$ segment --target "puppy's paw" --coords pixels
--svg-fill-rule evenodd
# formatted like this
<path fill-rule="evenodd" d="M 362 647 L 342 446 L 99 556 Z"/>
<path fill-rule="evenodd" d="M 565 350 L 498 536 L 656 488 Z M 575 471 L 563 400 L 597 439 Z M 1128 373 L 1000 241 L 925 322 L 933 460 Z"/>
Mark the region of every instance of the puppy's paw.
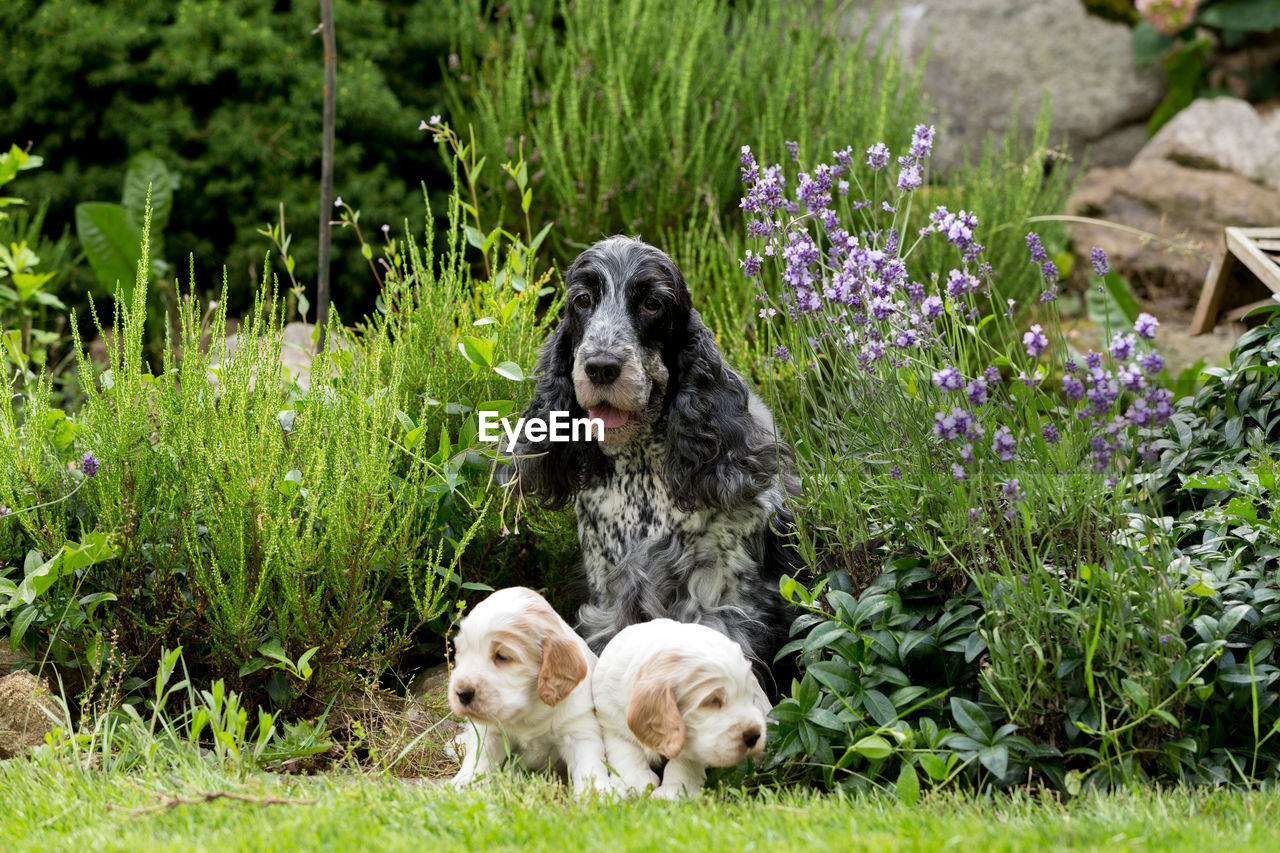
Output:
<path fill-rule="evenodd" d="M 679 785 L 660 785 L 652 793 L 652 798 L 664 800 L 673 801 L 683 798 L 686 794 L 684 788 Z"/>

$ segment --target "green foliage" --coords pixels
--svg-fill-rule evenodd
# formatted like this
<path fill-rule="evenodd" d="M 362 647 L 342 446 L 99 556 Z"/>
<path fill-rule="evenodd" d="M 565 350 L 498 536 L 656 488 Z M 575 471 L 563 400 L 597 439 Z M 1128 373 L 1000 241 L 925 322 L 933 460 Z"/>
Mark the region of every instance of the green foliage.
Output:
<path fill-rule="evenodd" d="M 67 308 L 54 291 L 66 282 L 70 268 L 74 265 L 69 236 L 65 231 L 59 240 L 50 240 L 43 234 L 46 206 L 41 204 L 33 216 L 25 208 L 10 216 L 3 208 L 25 205 L 25 201 L 15 197 L 2 197 L 0 201 L 0 367 L 12 362 L 22 385 L 34 379 L 33 370 L 45 365 L 59 338 L 58 331 L 47 328 L 49 321 Z M 14 147 L 0 155 L 0 187 L 11 180 L 21 171 L 35 169 L 43 163 L 41 158 Z"/>
<path fill-rule="evenodd" d="M 120 289 L 126 304 L 131 304 L 133 284 L 141 258 L 143 224 L 149 209 L 151 214 L 152 279 L 160 279 L 171 266 L 164 260 L 163 236 L 173 208 L 174 177 L 159 158 L 147 151 L 133 157 L 125 176 L 121 203 L 83 202 L 76 206 L 75 215 L 77 233 L 102 292 L 109 295 Z"/>
<path fill-rule="evenodd" d="M 677 231 L 702 211 L 735 209 L 739 197 L 737 155 L 742 144 L 780 156 L 782 139 L 800 139 L 806 152 L 827 152 L 853 128 L 897 141 L 911 132 L 899 103 L 918 103 L 921 97 L 919 69 L 904 71 L 889 39 L 879 47 L 843 34 L 833 3 L 826 3 L 817 19 L 806 9 L 775 3 L 679 2 L 520 2 L 499 8 L 474 0 L 454 13 L 458 68 L 446 77 L 447 106 L 454 127 L 470 127 L 481 150 L 516 153 L 517 140 L 526 136 L 534 153 L 530 168 L 535 186 L 542 181 L 558 214 L 562 253 L 612 233 L 639 233 L 652 240 Z"/>
<path fill-rule="evenodd" d="M 0 102 L 5 104 L 5 131 L 14 141 L 39 140 L 50 169 L 27 182 L 26 197 L 50 200 L 49 221 L 57 229 L 72 222 L 76 203 L 116 197 L 132 156 L 153 151 L 175 174 L 179 188 L 164 247 L 169 259 L 197 258 L 197 281 L 217 282 L 222 264 L 230 270 L 229 294 L 237 311 L 252 301 L 254 274 L 263 260 L 254 228 L 274 215 L 280 204 L 307 217 L 294 248 L 301 278 L 314 282 L 323 82 L 323 52 L 314 5 L 231 0 L 215 3 L 161 0 L 13 0 L 0 15 L 0 43 L 5 44 L 5 61 L 0 68 Z M 437 5 L 397 0 L 336 0 L 334 13 L 339 54 L 334 188 L 376 223 L 422 222 L 413 187 L 427 177 L 446 194 L 448 188 L 416 128 L 421 118 L 439 110 L 436 82 L 447 37 Z M 374 296 L 358 244 L 337 238 L 334 247 L 335 304 L 349 314 Z"/>
<path fill-rule="evenodd" d="M 1185 5 L 1166 2 L 1153 4 L 1137 22 L 1132 35 L 1132 47 L 1135 60 L 1140 66 L 1160 59 L 1165 71 L 1167 95 L 1148 121 L 1149 132 L 1153 134 L 1179 111 L 1198 97 L 1211 97 L 1228 92 L 1219 80 L 1215 80 L 1215 64 L 1222 53 L 1251 46 L 1266 48 L 1280 32 L 1280 6 L 1269 0 L 1206 0 L 1188 11 Z M 1272 68 L 1262 67 L 1251 59 L 1243 73 L 1246 96 L 1252 100 L 1266 101 L 1280 89 L 1280 75 Z"/>
<path fill-rule="evenodd" d="M 268 281 L 234 339 L 225 337 L 226 298 L 208 312 L 193 297 L 182 298 L 161 369 L 153 372 L 143 357 L 149 263 L 146 220 L 138 277 L 127 304 L 117 289 L 118 336 L 108 342 L 109 368 L 100 376 L 83 355 L 79 364 L 85 403 L 73 417 L 53 407 L 47 378 L 24 399 L 20 417 L 8 399 L 0 407 L 0 502 L 15 511 L 0 519 L 0 598 L 12 643 L 90 676 L 110 640 L 124 670 L 148 674 L 161 645 L 185 647 L 201 678 L 223 678 L 250 702 L 267 698 L 281 708 L 314 709 L 337 689 L 376 675 L 421 640 L 444 632 L 446 610 L 461 588 L 488 588 L 464 579 L 463 554 L 478 535 L 499 523 L 489 488 L 494 451 L 477 440 L 477 407 L 511 411 L 524 402 L 524 377 L 552 315 L 538 315 L 538 299 L 552 296 L 536 252 L 514 235 L 499 233 L 491 243 L 494 278 L 474 279 L 464 255 L 461 200 L 452 196 L 449 243 L 437 257 L 428 215 L 425 251 L 413 236 L 388 242 L 381 310 L 350 335 L 335 317 L 328 331 L 329 347 L 300 379 L 281 371 L 282 318 Z M 71 566 L 71 553 L 91 553 L 94 559 Z M 27 553 L 20 577 L 17 556 Z"/>

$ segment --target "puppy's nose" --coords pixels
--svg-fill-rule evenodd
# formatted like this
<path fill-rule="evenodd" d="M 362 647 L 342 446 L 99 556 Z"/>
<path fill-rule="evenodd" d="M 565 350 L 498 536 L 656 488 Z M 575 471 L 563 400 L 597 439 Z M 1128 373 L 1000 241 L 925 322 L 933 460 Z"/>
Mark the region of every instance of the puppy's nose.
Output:
<path fill-rule="evenodd" d="M 604 386 L 612 383 L 620 375 L 621 367 L 620 361 L 607 357 L 597 357 L 586 361 L 584 368 L 588 377 L 593 384 Z"/>
<path fill-rule="evenodd" d="M 474 697 L 475 693 L 474 689 L 457 689 L 455 693 L 460 703 L 464 706 L 469 706 Z"/>
<path fill-rule="evenodd" d="M 742 738 L 744 743 L 747 748 L 753 748 L 759 741 L 761 736 L 761 732 L 755 728 L 744 731 Z"/>

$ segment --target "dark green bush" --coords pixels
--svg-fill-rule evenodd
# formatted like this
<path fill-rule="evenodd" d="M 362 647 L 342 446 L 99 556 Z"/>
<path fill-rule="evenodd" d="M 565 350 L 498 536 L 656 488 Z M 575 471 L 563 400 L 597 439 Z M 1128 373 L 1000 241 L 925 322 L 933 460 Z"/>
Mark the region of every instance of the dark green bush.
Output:
<path fill-rule="evenodd" d="M 219 281 L 221 263 L 229 268 L 234 309 L 249 303 L 266 246 L 254 229 L 276 219 L 282 202 L 295 232 L 300 279 L 314 280 L 323 78 L 317 7 L 311 3 L 222 0 L 214 3 L 161 0 L 13 0 L 0 15 L 0 39 L 6 57 L 0 65 L 0 104 L 5 104 L 4 144 L 36 142 L 47 168 L 13 189 L 28 198 L 49 199 L 49 224 L 55 233 L 72 221 L 74 205 L 85 200 L 117 200 L 130 156 L 153 150 L 180 179 L 166 240 L 167 257 L 181 270 L 194 252 L 199 281 Z M 419 181 L 446 188 L 448 183 L 417 124 L 431 112 L 438 112 L 439 54 L 448 39 L 435 4 L 396 0 L 335 0 L 335 27 L 339 54 L 335 162 L 335 192 L 363 212 L 365 228 L 421 221 Z M 339 231 L 335 237 L 334 299 L 339 307 L 351 311 L 372 302 L 372 281 L 355 239 Z"/>

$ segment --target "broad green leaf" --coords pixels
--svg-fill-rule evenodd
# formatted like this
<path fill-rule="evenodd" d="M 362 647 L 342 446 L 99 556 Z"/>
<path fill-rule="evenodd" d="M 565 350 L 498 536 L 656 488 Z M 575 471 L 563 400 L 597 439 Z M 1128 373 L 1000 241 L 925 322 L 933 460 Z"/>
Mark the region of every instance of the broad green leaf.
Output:
<path fill-rule="evenodd" d="M 920 797 L 920 782 L 915 768 L 909 762 L 904 760 L 901 766 L 897 780 L 896 789 L 899 800 L 910 806 L 916 804 Z"/>
<path fill-rule="evenodd" d="M 130 219 L 124 208 L 118 205 L 99 202 L 89 202 L 77 205 L 75 213 L 77 233 L 98 282 L 108 294 L 115 294 L 118 283 L 122 299 L 129 304 L 135 285 L 138 262 L 141 256 L 142 231 Z"/>
<path fill-rule="evenodd" d="M 523 370 L 516 363 L 509 361 L 502 361 L 493 369 L 497 374 L 510 380 L 519 382 L 524 381 L 525 377 Z"/>
<path fill-rule="evenodd" d="M 1266 32 L 1280 28 L 1280 4 L 1273 0 L 1222 0 L 1198 13 L 1197 22 L 1224 29 L 1251 32 Z"/>
<path fill-rule="evenodd" d="M 889 742 L 879 735 L 870 735 L 861 739 L 851 747 L 854 751 L 870 760 L 880 760 L 885 758 L 893 752 L 893 748 Z"/>
<path fill-rule="evenodd" d="M 494 345 L 492 341 L 474 336 L 465 336 L 458 342 L 459 350 L 466 359 L 473 364 L 493 367 Z"/>
<path fill-rule="evenodd" d="M 148 191 L 150 187 L 150 202 L 152 210 L 151 230 L 153 245 L 158 242 L 159 235 L 163 233 L 169 221 L 173 202 L 174 177 L 158 156 L 150 152 L 142 152 L 131 158 L 124 182 L 122 197 L 122 205 L 135 226 L 140 232 L 145 219 Z"/>

